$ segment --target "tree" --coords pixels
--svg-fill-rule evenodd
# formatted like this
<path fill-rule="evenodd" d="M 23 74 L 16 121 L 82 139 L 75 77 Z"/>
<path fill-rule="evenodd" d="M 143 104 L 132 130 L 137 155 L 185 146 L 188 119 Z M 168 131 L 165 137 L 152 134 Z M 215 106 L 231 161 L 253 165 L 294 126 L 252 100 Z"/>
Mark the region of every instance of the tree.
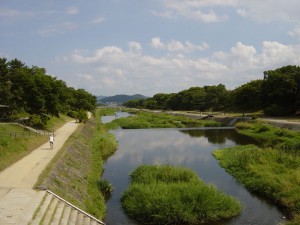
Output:
<path fill-rule="evenodd" d="M 46 74 L 46 69 L 37 67 L 38 66 L 27 67 L 24 63 L 17 59 L 9 61 L 5 58 L 0 58 L 0 104 L 8 105 L 10 109 L 17 114 L 24 111 L 30 114 L 35 114 L 35 118 L 44 114 L 59 116 L 59 113 L 67 113 L 70 111 L 78 111 L 82 110 L 87 111 L 92 111 L 96 106 L 96 97 L 87 92 L 83 89 L 75 90 L 74 88 L 68 87 L 64 81 L 58 80 L 54 77 Z M 38 121 L 36 118 L 31 121 Z M 45 121 L 42 117 L 41 121 Z"/>
<path fill-rule="evenodd" d="M 287 66 L 274 70 L 264 71 L 264 80 L 262 86 L 264 109 L 265 113 L 269 115 L 276 116 L 280 116 L 295 113 L 299 107 L 300 83 L 300 67 L 296 66 Z"/>
<path fill-rule="evenodd" d="M 262 108 L 262 88 L 263 80 L 254 80 L 242 85 L 234 90 L 232 95 L 233 99 L 233 103 L 235 108 L 241 110 L 258 110 Z"/>
<path fill-rule="evenodd" d="M 204 108 L 207 110 L 211 109 L 211 110 L 215 111 L 224 109 L 226 105 L 227 101 L 228 93 L 226 89 L 225 85 L 221 84 L 217 85 L 209 86 L 204 86 L 204 89 L 206 93 Z"/>

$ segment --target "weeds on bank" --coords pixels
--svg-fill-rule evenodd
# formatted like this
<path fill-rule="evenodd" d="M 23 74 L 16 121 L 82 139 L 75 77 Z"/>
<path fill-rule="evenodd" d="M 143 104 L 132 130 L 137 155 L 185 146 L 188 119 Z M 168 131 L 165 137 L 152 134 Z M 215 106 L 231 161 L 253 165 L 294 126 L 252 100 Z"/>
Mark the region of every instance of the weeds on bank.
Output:
<path fill-rule="evenodd" d="M 37 186 L 42 185 L 47 187 L 51 190 L 68 200 L 70 202 L 98 218 L 104 218 L 106 213 L 105 198 L 99 185 L 102 182 L 100 178 L 104 169 L 104 160 L 115 151 L 117 145 L 116 140 L 109 135 L 106 128 L 100 121 L 100 114 L 98 110 L 96 117 L 92 117 L 86 124 L 81 124 L 77 130 L 71 136 L 40 177 Z"/>
<path fill-rule="evenodd" d="M 238 181 L 242 183 L 250 190 L 261 194 L 271 199 L 278 204 L 286 208 L 294 218 L 289 224 L 300 224 L 300 149 L 300 135 L 296 132 L 284 129 L 276 128 L 270 125 L 260 122 L 252 123 L 238 123 L 237 126 L 239 132 L 255 138 L 262 141 L 262 147 L 251 145 L 241 146 L 237 146 L 230 148 L 218 150 L 213 153 L 216 158 L 220 160 L 220 165 L 226 169 L 231 174 L 236 177 Z"/>
<path fill-rule="evenodd" d="M 189 118 L 182 116 L 176 116 L 163 113 L 138 112 L 135 116 L 124 118 L 120 118 L 116 119 L 107 125 L 110 129 L 114 129 L 120 127 L 124 129 L 132 129 L 153 128 L 174 128 L 197 127 L 216 127 L 222 125 L 218 122 L 209 120 L 198 120 Z"/>
<path fill-rule="evenodd" d="M 216 158 L 220 160 L 220 164 L 231 174 L 236 177 L 238 181 L 244 184 L 250 190 L 261 194 L 273 200 L 282 206 L 286 207 L 291 213 L 295 215 L 300 213 L 300 156 L 296 157 L 280 150 L 268 148 L 262 148 L 252 145 L 248 145 L 244 146 L 238 146 L 231 148 L 216 151 L 213 153 Z"/>
<path fill-rule="evenodd" d="M 6 168 L 10 165 L 14 163 L 47 141 L 49 137 L 38 135 L 34 133 L 24 129 L 23 127 L 16 125 L 4 124 L 0 124 L 0 171 Z M 17 137 L 11 136 L 8 135 L 16 133 L 20 134 L 24 133 L 26 135 L 17 135 Z"/>
<path fill-rule="evenodd" d="M 217 190 L 214 186 L 203 183 L 195 173 L 187 168 L 175 167 L 167 165 L 163 166 L 156 166 L 142 165 L 132 172 L 131 176 L 131 186 L 124 192 L 121 200 L 123 209 L 130 216 L 145 224 L 196 224 L 220 220 L 238 215 L 242 209 L 241 204 L 236 200 Z"/>
<path fill-rule="evenodd" d="M 282 149 L 291 149 L 289 150 L 295 149 L 300 150 L 300 134 L 297 132 L 292 131 L 287 129 L 278 128 L 266 123 L 258 121 L 253 121 L 251 122 L 240 122 L 236 124 L 237 131 L 248 136 L 250 136 L 260 141 L 266 146 L 276 146 Z"/>
<path fill-rule="evenodd" d="M 106 181 L 100 179 L 101 176 L 104 170 L 104 161 L 111 155 L 115 152 L 117 148 L 117 144 L 116 140 L 113 135 L 108 133 L 104 125 L 100 123 L 101 112 L 97 111 L 96 115 L 97 127 L 94 131 L 92 139 L 92 167 L 90 173 L 88 176 L 88 187 L 89 199 L 85 201 L 86 206 L 88 211 L 93 214 L 101 218 L 104 218 L 106 214 L 106 210 L 105 201 L 109 195 L 112 190 L 112 186 Z"/>
<path fill-rule="evenodd" d="M 104 116 L 115 115 L 116 111 L 118 110 L 117 108 L 101 107 L 97 110 L 97 112 L 100 116 Z"/>

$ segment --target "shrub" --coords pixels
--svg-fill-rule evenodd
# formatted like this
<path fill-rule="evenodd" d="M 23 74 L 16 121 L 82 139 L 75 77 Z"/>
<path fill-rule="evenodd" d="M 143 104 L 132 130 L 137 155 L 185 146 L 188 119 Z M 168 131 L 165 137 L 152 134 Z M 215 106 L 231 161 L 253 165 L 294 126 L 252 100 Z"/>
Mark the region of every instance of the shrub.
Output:
<path fill-rule="evenodd" d="M 46 119 L 39 115 L 34 115 L 36 114 L 30 116 L 28 122 L 27 120 L 27 125 L 32 127 L 40 129 L 44 129 L 46 125 Z"/>
<path fill-rule="evenodd" d="M 112 184 L 108 181 L 104 179 L 100 179 L 98 182 L 98 187 L 99 189 L 102 193 L 105 199 L 105 200 L 109 199 L 109 198 L 111 195 L 111 193 L 113 190 Z"/>
<path fill-rule="evenodd" d="M 272 116 L 281 116 L 286 115 L 291 112 L 289 112 L 282 106 L 276 105 L 278 104 L 274 104 L 264 109 L 264 113 L 267 115 Z"/>

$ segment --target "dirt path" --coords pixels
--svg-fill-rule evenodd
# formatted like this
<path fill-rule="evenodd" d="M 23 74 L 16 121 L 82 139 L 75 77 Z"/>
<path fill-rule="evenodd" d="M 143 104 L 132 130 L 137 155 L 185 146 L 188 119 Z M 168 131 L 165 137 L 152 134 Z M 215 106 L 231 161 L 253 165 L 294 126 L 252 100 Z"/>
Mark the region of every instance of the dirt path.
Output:
<path fill-rule="evenodd" d="M 75 131 L 79 124 L 72 121 L 67 123 L 62 127 L 55 132 L 54 148 L 51 150 L 48 142 L 39 147 L 33 151 L 28 155 L 6 169 L 0 173 L 0 198 L 4 196 L 12 189 L 32 189 L 37 181 L 38 177 L 47 165 L 52 159 L 72 133 Z"/>

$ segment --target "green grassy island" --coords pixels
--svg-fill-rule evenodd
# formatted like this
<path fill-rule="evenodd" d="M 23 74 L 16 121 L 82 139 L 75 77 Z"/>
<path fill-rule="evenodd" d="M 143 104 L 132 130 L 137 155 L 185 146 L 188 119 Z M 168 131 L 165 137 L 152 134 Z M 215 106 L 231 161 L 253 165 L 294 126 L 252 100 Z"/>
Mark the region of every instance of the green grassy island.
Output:
<path fill-rule="evenodd" d="M 288 211 L 293 219 L 286 224 L 293 225 L 300 224 L 300 153 L 299 149 L 300 143 L 300 133 L 284 129 L 276 128 L 270 125 L 256 121 L 249 123 L 240 123 L 236 125 L 239 132 L 263 141 L 264 144 L 260 147 L 253 145 L 237 146 L 225 149 L 217 150 L 213 153 L 216 158 L 220 160 L 220 165 L 224 168 L 251 191 L 261 194 L 277 203 Z"/>
<path fill-rule="evenodd" d="M 129 216 L 145 224 L 202 224 L 214 221 L 218 221 L 236 216 L 241 212 L 243 207 L 239 201 L 219 191 L 212 185 L 206 185 L 192 170 L 185 168 L 166 165 L 157 166 L 153 165 L 142 165 L 132 172 L 130 176 L 131 180 L 131 185 L 123 194 L 121 199 L 122 207 Z"/>
<path fill-rule="evenodd" d="M 221 126 L 221 123 L 216 121 L 210 120 L 198 120 L 189 118 L 184 116 L 180 116 L 170 115 L 166 113 L 139 112 L 134 115 L 136 116 L 116 119 L 107 125 L 111 130 L 120 126 L 124 129 L 134 129 L 157 128 L 175 128 L 196 127 L 216 127 Z"/>

